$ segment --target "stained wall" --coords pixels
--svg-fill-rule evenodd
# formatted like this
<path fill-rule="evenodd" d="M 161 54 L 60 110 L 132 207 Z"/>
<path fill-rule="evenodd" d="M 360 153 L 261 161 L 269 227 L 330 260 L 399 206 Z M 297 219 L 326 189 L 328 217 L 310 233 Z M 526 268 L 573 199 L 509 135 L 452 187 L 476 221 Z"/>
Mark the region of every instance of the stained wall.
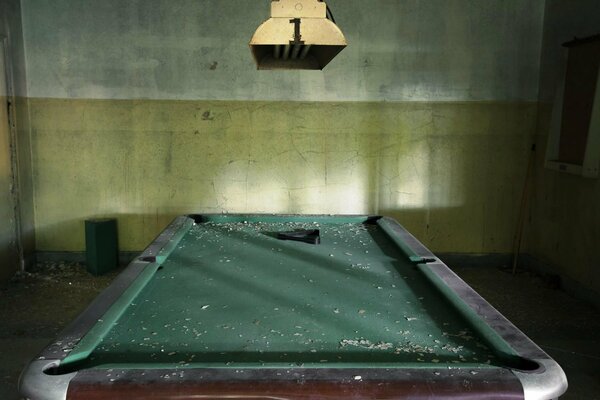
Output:
<path fill-rule="evenodd" d="M 600 33 L 600 14 L 598 10 L 598 2 L 593 0 L 582 0 L 575 2 L 564 0 L 546 1 L 545 19 L 540 78 L 540 109 L 536 140 L 539 149 L 537 157 L 529 224 L 526 231 L 527 251 L 548 265 L 548 272 L 559 274 L 563 279 L 563 283 L 579 294 L 600 305 L 600 261 L 595 253 L 600 243 L 600 181 L 546 169 L 543 164 L 555 93 L 566 69 L 567 53 L 562 44 L 576 37 L 582 38 Z"/>
<path fill-rule="evenodd" d="M 251 2 L 244 0 L 55 1 L 31 0 L 23 3 L 31 125 L 36 242 L 39 251 L 82 251 L 84 218 L 117 216 L 121 249 L 140 250 L 176 215 L 189 212 L 379 213 L 394 216 L 435 251 L 480 252 L 510 252 L 529 146 L 536 127 L 540 53 L 544 10 L 542 1 L 483 2 L 466 0 L 390 1 L 329 0 L 329 4 L 350 45 L 323 72 L 307 71 L 279 72 L 255 70 L 247 43 L 258 24 L 268 16 L 269 1 Z"/>
<path fill-rule="evenodd" d="M 0 91 L 0 102 L 2 110 L 0 112 L 0 283 L 4 282 L 20 268 L 23 260 L 30 259 L 35 250 L 33 204 L 33 192 L 30 133 L 25 60 L 22 29 L 20 1 L 16 0 L 0 1 L 0 49 L 2 56 Z"/>

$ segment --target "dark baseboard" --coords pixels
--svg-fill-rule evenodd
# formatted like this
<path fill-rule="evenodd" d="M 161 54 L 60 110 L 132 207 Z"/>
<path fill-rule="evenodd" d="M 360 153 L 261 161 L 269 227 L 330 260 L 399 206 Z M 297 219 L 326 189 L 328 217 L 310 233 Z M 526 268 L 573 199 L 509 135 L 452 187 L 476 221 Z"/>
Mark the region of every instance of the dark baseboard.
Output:
<path fill-rule="evenodd" d="M 539 275 L 544 279 L 550 282 L 564 291 L 573 297 L 590 303 L 600 310 L 600 293 L 597 292 L 562 274 L 559 268 L 553 265 L 527 253 L 519 254 L 518 269 L 532 272 Z M 438 257 L 451 268 L 455 268 L 459 267 L 463 268 L 472 267 L 478 268 L 491 267 L 504 267 L 511 268 L 513 260 L 512 254 L 481 254 L 459 253 L 439 253 Z"/>
<path fill-rule="evenodd" d="M 35 252 L 35 262 L 68 262 L 85 263 L 86 259 L 85 252 L 59 252 L 45 251 Z M 119 264 L 122 266 L 129 264 L 134 258 L 141 254 L 141 250 L 137 252 L 119 252 Z"/>
<path fill-rule="evenodd" d="M 511 265 L 512 261 L 512 254 L 496 253 L 485 254 L 463 253 L 436 253 L 437 256 L 447 265 L 451 268 L 456 267 L 502 267 Z"/>
<path fill-rule="evenodd" d="M 545 277 L 551 277 L 554 279 L 558 279 L 560 288 L 573 297 L 590 303 L 600 310 L 600 293 L 590 288 L 583 285 L 579 282 L 561 273 L 558 267 L 529 254 L 524 254 L 520 256 L 519 267 L 535 272 Z"/>

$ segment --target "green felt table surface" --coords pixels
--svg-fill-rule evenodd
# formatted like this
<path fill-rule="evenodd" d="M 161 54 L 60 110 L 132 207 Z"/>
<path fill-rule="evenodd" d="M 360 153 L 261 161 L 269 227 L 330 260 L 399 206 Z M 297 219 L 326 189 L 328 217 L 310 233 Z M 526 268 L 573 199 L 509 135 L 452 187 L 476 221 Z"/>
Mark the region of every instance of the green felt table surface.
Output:
<path fill-rule="evenodd" d="M 406 366 L 440 366 L 445 364 L 494 365 L 496 358 L 471 327 L 389 236 L 377 224 L 363 224 L 361 219 L 304 219 L 293 221 L 265 219 L 243 221 L 216 219 L 191 226 L 174 243 L 173 250 L 84 361 L 87 366 L 108 367 L 126 364 L 137 364 L 147 367 L 168 365 L 182 367 L 209 366 L 228 367 L 260 365 L 287 366 Z M 276 233 L 298 229 L 320 229 L 322 242 L 318 245 L 276 239 Z"/>

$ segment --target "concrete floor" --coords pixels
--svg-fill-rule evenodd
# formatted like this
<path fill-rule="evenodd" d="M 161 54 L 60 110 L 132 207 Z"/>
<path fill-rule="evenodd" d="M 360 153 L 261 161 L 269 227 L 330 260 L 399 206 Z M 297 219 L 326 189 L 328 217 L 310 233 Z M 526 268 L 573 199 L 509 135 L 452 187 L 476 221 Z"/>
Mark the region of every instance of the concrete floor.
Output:
<path fill-rule="evenodd" d="M 526 272 L 521 272 L 514 276 L 502 269 L 489 267 L 454 268 L 460 276 L 562 365 L 568 376 L 570 387 L 565 399 L 600 399 L 600 311 L 556 289 L 556 285 Z M 33 357 L 103 289 L 116 276 L 116 272 L 97 278 L 92 277 L 78 264 L 40 264 L 33 273 L 21 274 L 0 290 L 0 349 L 0 399 L 9 400 L 18 399 L 17 382 L 21 370 L 29 359 Z"/>
<path fill-rule="evenodd" d="M 514 276 L 505 268 L 458 268 L 454 267 L 455 272 L 506 317 L 560 364 L 565 371 L 569 382 L 569 388 L 566 395 L 560 399 L 578 399 L 595 400 L 600 399 L 600 311 L 589 304 L 576 299 L 558 289 L 556 280 L 547 281 L 536 275 L 521 271 Z"/>
<path fill-rule="evenodd" d="M 82 266 L 75 264 L 48 263 L 38 265 L 32 273 L 19 274 L 8 284 L 0 288 L 0 329 L 0 400 L 18 400 L 17 385 L 20 372 L 27 362 L 55 338 L 62 328 L 74 319 L 112 280 L 116 276 L 116 272 L 96 278 L 87 273 Z"/>

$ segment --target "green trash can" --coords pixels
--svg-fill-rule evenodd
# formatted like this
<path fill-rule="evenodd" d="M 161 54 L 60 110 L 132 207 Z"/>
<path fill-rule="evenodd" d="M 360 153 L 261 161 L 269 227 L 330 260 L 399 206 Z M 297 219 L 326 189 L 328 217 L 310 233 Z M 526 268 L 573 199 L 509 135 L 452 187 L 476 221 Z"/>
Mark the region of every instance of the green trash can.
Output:
<path fill-rule="evenodd" d="M 116 219 L 91 219 L 85 221 L 86 258 L 87 270 L 93 275 L 97 276 L 108 272 L 118 267 L 118 249 L 117 226 Z"/>

